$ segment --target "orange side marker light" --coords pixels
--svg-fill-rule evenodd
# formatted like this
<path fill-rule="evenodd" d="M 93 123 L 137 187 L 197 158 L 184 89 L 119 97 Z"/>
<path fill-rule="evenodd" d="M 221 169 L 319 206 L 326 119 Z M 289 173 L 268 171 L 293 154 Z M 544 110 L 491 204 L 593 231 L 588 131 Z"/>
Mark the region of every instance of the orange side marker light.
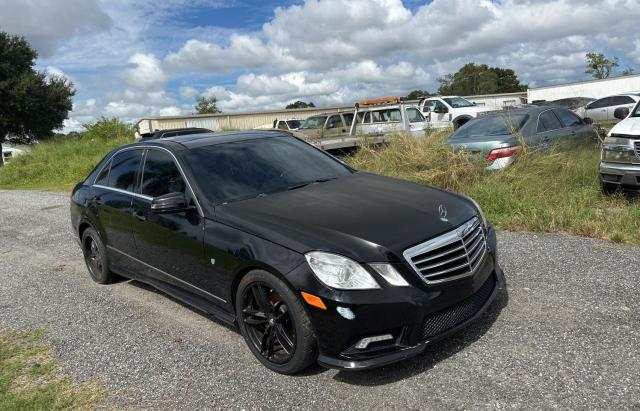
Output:
<path fill-rule="evenodd" d="M 323 310 L 327 310 L 327 309 L 324 303 L 320 297 L 305 292 L 301 292 L 302 297 L 303 297 L 307 304 Z"/>

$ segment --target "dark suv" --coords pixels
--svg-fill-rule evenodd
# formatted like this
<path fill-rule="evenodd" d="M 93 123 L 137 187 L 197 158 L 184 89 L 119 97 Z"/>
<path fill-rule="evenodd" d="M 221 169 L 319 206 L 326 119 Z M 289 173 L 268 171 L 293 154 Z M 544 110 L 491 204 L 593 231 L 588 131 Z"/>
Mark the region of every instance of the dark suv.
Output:
<path fill-rule="evenodd" d="M 486 309 L 505 280 L 496 260 L 496 234 L 472 199 L 426 186 L 357 171 L 328 154 L 282 131 L 252 131 L 178 137 L 126 145 L 113 151 L 72 191 L 71 220 L 83 251 L 90 276 L 98 283 L 107 283 L 119 276 L 140 280 L 228 322 L 237 324 L 251 351 L 266 366 L 280 373 L 294 373 L 317 361 L 326 366 L 344 369 L 360 369 L 382 365 L 419 354 L 432 342 L 463 327 Z"/>

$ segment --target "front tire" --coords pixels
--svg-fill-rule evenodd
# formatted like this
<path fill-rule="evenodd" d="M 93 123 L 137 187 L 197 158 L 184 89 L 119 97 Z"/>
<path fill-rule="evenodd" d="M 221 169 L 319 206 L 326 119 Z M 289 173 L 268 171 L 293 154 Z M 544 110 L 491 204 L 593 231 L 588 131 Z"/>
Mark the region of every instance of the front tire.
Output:
<path fill-rule="evenodd" d="M 257 270 L 249 273 L 241 280 L 236 295 L 236 312 L 240 330 L 248 346 L 256 358 L 269 369 L 282 374 L 294 374 L 306 368 L 317 360 L 317 340 L 312 328 L 311 323 L 302 303 L 295 293 L 279 279 L 265 271 Z"/>
<path fill-rule="evenodd" d="M 95 229 L 91 227 L 86 229 L 83 233 L 81 241 L 84 258 L 89 273 L 93 281 L 100 284 L 107 284 L 113 282 L 115 279 L 115 275 L 110 272 L 106 250 L 106 249 L 99 235 Z"/>

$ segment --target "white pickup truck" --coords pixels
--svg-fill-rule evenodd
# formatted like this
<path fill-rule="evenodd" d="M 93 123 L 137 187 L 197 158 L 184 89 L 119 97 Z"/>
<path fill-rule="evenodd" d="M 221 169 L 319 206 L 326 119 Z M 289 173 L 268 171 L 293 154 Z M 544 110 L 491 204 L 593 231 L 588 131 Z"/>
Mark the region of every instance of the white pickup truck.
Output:
<path fill-rule="evenodd" d="M 427 119 L 430 128 L 448 128 L 452 127 L 456 129 L 464 124 L 471 119 L 477 117 L 479 113 L 484 112 L 493 111 L 492 109 L 478 106 L 471 102 L 459 96 L 438 96 L 421 99 L 418 104 L 423 114 Z"/>

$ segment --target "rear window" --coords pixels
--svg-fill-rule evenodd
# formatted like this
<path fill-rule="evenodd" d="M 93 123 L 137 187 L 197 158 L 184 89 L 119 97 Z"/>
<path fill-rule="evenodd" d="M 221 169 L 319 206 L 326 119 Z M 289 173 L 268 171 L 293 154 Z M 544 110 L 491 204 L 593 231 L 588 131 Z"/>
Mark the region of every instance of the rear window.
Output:
<path fill-rule="evenodd" d="M 498 116 L 481 117 L 470 121 L 457 130 L 453 135 L 457 138 L 463 138 L 477 136 L 506 135 L 511 134 L 520 130 L 524 126 L 530 115 L 523 114 L 513 115 L 506 114 Z"/>
<path fill-rule="evenodd" d="M 118 154 L 113 157 L 108 180 L 108 186 L 117 189 L 133 192 L 135 186 L 142 155 L 142 150 L 128 150 Z"/>

